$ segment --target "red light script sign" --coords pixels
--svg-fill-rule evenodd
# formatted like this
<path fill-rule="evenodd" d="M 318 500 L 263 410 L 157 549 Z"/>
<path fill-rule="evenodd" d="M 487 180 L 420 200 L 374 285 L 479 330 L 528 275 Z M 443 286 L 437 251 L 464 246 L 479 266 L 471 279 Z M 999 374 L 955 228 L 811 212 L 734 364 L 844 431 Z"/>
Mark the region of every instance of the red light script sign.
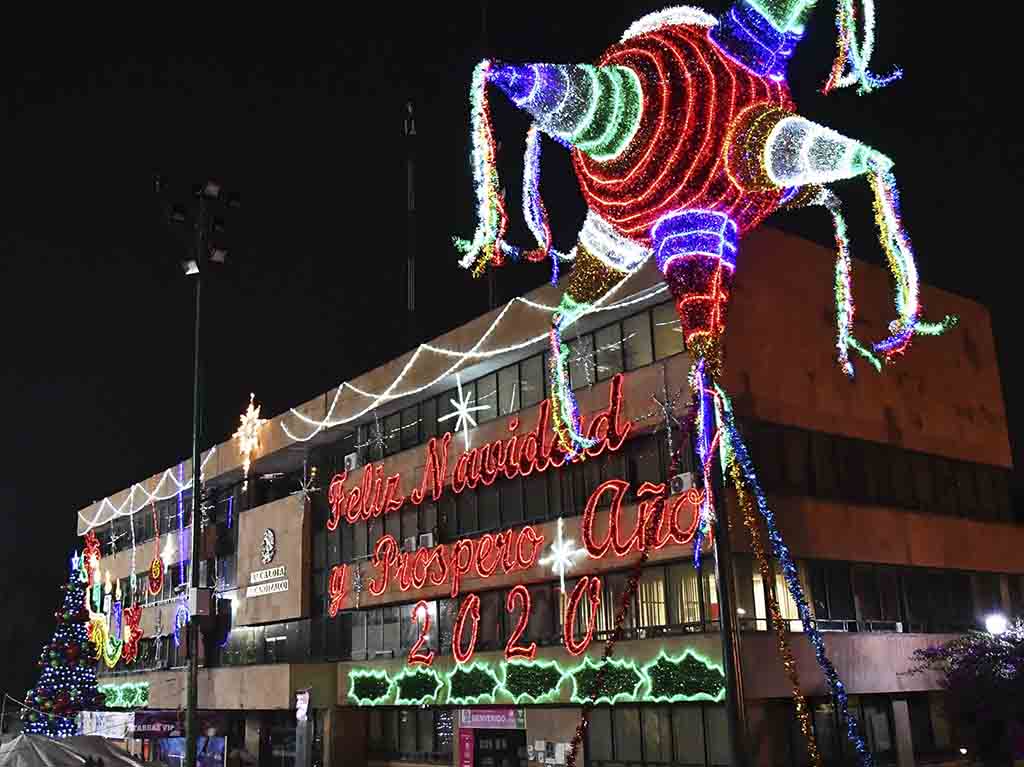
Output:
<path fill-rule="evenodd" d="M 431 439 L 426 446 L 427 459 L 420 487 L 413 489 L 407 500 L 415 506 L 429 499 L 439 501 L 447 485 L 456 496 L 467 488 L 474 489 L 479 485 L 490 486 L 500 475 L 510 479 L 563 466 L 568 458 L 557 447 L 550 424 L 550 402 L 541 402 L 535 427 L 525 434 L 514 434 L 521 424 L 518 418 L 509 419 L 508 430 L 512 435 L 463 452 L 456 460 L 448 485 L 448 451 L 451 440 L 451 433 Z M 379 463 L 365 467 L 359 485 L 346 489 L 348 472 L 337 473 L 331 480 L 328 492 L 331 514 L 326 524 L 328 530 L 335 530 L 343 516 L 350 525 L 401 509 L 407 499 L 400 491 L 400 474 L 384 475 L 383 465 Z M 608 407 L 593 418 L 586 430 L 586 437 L 596 440 L 596 444 L 571 460 L 578 461 L 620 449 L 628 437 L 632 424 L 621 420 L 623 374 L 617 374 L 610 382 Z"/>

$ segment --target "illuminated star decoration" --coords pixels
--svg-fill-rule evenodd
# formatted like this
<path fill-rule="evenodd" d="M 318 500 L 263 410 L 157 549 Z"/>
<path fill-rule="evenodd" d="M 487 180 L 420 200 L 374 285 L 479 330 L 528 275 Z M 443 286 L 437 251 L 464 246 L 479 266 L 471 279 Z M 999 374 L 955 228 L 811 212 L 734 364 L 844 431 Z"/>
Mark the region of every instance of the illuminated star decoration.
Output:
<path fill-rule="evenodd" d="M 252 454 L 260 448 L 259 433 L 261 428 L 268 422 L 260 417 L 260 411 L 261 407 L 254 404 L 254 393 L 251 393 L 248 408 L 240 417 L 240 425 L 238 429 L 232 436 L 238 440 L 239 446 L 239 453 L 243 458 L 243 467 L 245 482 L 246 486 L 250 467 Z"/>
<path fill-rule="evenodd" d="M 555 541 L 551 544 L 548 554 L 538 560 L 539 564 L 543 566 L 551 566 L 551 572 L 559 577 L 561 594 L 565 595 L 565 574 L 575 566 L 576 560 L 586 555 L 586 550 L 577 547 L 573 539 L 563 537 L 563 520 L 560 516 L 557 521 L 557 529 Z"/>
<path fill-rule="evenodd" d="M 462 430 L 465 448 L 469 450 L 469 440 L 468 431 L 470 427 L 476 428 L 477 424 L 471 413 L 480 410 L 490 409 L 490 405 L 469 405 L 472 399 L 463 392 L 460 375 L 456 373 L 456 379 L 458 394 L 458 402 L 454 399 L 448 399 L 455 411 L 439 418 L 439 423 L 453 418 L 457 418 L 454 431 Z"/>
<path fill-rule="evenodd" d="M 383 431 L 378 413 L 374 409 L 374 423 L 370 430 L 367 441 L 362 443 L 356 444 L 356 448 L 360 449 L 372 446 L 376 448 L 379 455 L 383 456 L 385 451 L 386 443 L 386 437 Z"/>
<path fill-rule="evenodd" d="M 317 473 L 317 468 L 315 465 L 311 470 L 307 470 L 307 466 L 304 461 L 303 473 L 303 477 L 299 482 L 299 488 L 291 494 L 295 495 L 301 494 L 305 502 L 310 501 L 313 494 L 319 491 L 320 488 L 316 485 Z"/>

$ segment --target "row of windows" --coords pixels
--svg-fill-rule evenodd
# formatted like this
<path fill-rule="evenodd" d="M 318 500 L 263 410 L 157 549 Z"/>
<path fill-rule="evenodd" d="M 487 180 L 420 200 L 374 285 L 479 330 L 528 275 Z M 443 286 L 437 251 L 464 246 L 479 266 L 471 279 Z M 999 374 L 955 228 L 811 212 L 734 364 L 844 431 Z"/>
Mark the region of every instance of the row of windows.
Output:
<path fill-rule="evenodd" d="M 180 505 L 177 496 L 158 501 L 129 515 L 118 517 L 95 529 L 103 557 L 131 550 L 133 543 L 137 546 L 153 540 L 158 535 L 176 534 L 179 529 L 189 529 L 191 525 L 191 489 L 182 492 Z M 214 524 L 229 530 L 234 527 L 239 513 L 256 508 L 292 494 L 299 489 L 301 471 L 262 475 L 252 479 L 247 483 L 238 483 L 211 490 L 214 503 L 209 524 Z"/>
<path fill-rule="evenodd" d="M 426 761 L 446 764 L 451 763 L 453 748 L 453 714 L 450 708 L 381 708 L 368 711 L 368 747 L 370 758 L 389 761 L 400 760 Z"/>
<path fill-rule="evenodd" d="M 635 370 L 683 351 L 681 327 L 673 303 L 667 302 L 591 332 L 567 338 L 569 383 L 575 389 L 609 379 L 619 372 Z M 431 438 L 454 430 L 456 424 L 454 403 L 459 401 L 459 390 L 453 389 L 384 416 L 344 436 L 331 450 L 339 454 L 358 452 L 362 463 L 374 461 L 426 442 Z M 473 413 L 475 421 L 482 423 L 506 416 L 537 404 L 547 396 L 547 352 L 542 352 L 471 381 L 462 383 L 462 396 L 473 406 L 483 408 Z"/>
<path fill-rule="evenodd" d="M 797 568 L 820 630 L 830 631 L 956 632 L 981 626 L 985 615 L 1008 608 L 1011 616 L 1024 616 L 1024 576 L 891 567 L 856 563 L 800 561 Z M 413 620 L 413 603 L 346 611 L 333 619 L 322 617 L 231 630 L 225 643 L 206 646 L 206 666 L 252 665 L 402 657 L 418 639 L 418 627 Z M 719 611 L 714 578 L 709 569 L 699 577 L 688 559 L 644 569 L 624 624 L 625 638 L 636 639 L 717 630 Z M 735 556 L 737 602 L 742 630 L 763 631 L 770 629 L 766 609 L 766 588 L 750 556 Z M 529 586 L 532 608 L 522 640 L 555 647 L 561 641 L 562 621 L 557 583 Z M 502 650 L 518 618 L 505 611 L 506 590 L 480 591 L 480 617 L 477 650 Z M 442 654 L 450 653 L 453 624 L 459 601 L 444 599 L 428 602 L 431 625 L 427 645 Z M 613 608 L 620 603 L 627 576 L 624 572 L 605 574 L 600 606 L 595 621 L 595 641 L 606 639 L 613 624 Z M 779 572 L 770 573 L 782 615 L 792 631 L 802 631 L 799 615 Z M 1001 603 L 1002 578 L 1008 580 L 1010 605 Z M 140 651 L 140 661 L 119 671 L 147 669 Z M 585 601 L 579 614 L 580 623 L 589 621 Z"/>
<path fill-rule="evenodd" d="M 745 421 L 741 426 L 763 485 L 768 492 L 912 509 L 924 512 L 994 521 L 1014 522 L 1009 501 L 1008 471 L 999 467 L 970 463 L 906 450 L 899 447 L 757 421 Z"/>
<path fill-rule="evenodd" d="M 682 765 L 689 767 L 725 767 L 732 764 L 726 713 L 722 704 L 699 704 L 598 706 L 591 710 L 585 745 L 586 763 L 593 767 L 654 767 Z M 384 761 L 450 763 L 453 749 L 453 716 L 450 708 L 379 708 L 368 711 L 368 743 L 370 758 Z M 760 712 L 751 728 L 761 757 L 770 756 L 772 764 L 805 767 L 808 763 L 805 741 L 792 710 L 792 701 L 770 701 L 751 705 Z M 895 765 L 897 757 L 891 696 L 851 696 L 848 700 L 850 711 L 858 718 L 868 749 L 877 765 Z M 848 764 L 855 760 L 837 711 L 832 701 L 811 699 L 809 703 L 812 730 L 824 765 Z M 913 695 L 908 699 L 915 755 L 938 755 L 949 749 L 948 734 L 940 726 L 937 739 L 934 706 L 927 695 Z"/>

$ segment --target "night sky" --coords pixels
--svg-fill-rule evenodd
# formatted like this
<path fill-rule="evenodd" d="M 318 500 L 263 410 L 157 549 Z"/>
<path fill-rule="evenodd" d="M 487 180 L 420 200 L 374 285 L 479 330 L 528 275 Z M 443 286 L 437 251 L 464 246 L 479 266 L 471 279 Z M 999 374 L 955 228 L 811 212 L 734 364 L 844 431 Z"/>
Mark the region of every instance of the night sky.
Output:
<path fill-rule="evenodd" d="M 276 414 L 404 351 L 405 151 L 401 129 L 406 99 L 416 101 L 419 136 L 419 325 L 423 341 L 486 310 L 486 286 L 458 268 L 449 237 L 473 233 L 473 199 L 467 160 L 468 86 L 473 64 L 484 55 L 514 61 L 592 61 L 634 20 L 661 3 L 562 3 L 490 5 L 484 37 L 479 5 L 423 4 L 416 12 L 381 3 L 379 15 L 211 20 L 165 10 L 155 19 L 50 19 L 6 28 L 0 56 L 3 83 L 0 233 L 0 315 L 6 364 L 0 370 L 5 439 L 0 450 L 0 581 L 7 618 L 0 632 L 0 688 L 20 698 L 35 678 L 34 657 L 48 638 L 75 533 L 74 511 L 190 454 L 193 288 L 177 268 L 184 246 L 164 223 L 151 178 L 161 172 L 184 191 L 211 175 L 242 196 L 243 207 L 227 220 L 231 258 L 204 294 L 207 443 L 230 436 L 252 390 L 267 414 Z M 834 3 L 819 3 L 789 76 L 800 112 L 892 156 L 923 280 L 986 303 L 993 313 L 1012 434 L 1022 429 L 1021 368 L 1014 339 L 1016 285 L 1000 271 L 1017 256 L 1022 143 L 1012 116 L 1020 85 L 1011 68 L 1016 22 L 1001 12 L 974 19 L 923 10 L 937 5 L 880 1 L 875 72 L 903 67 L 903 81 L 862 98 L 849 89 L 825 97 L 817 93 L 832 64 Z M 565 153 L 546 141 L 543 190 L 559 247 L 570 248 L 584 212 Z M 492 99 L 510 200 L 513 239 L 526 242 L 517 196 L 526 119 L 499 97 Z M 866 182 L 856 179 L 838 186 L 852 227 L 854 256 L 880 261 Z M 768 222 L 831 245 L 831 229 L 823 210 L 778 215 Z M 543 281 L 543 267 L 504 269 L 497 280 L 500 300 Z"/>

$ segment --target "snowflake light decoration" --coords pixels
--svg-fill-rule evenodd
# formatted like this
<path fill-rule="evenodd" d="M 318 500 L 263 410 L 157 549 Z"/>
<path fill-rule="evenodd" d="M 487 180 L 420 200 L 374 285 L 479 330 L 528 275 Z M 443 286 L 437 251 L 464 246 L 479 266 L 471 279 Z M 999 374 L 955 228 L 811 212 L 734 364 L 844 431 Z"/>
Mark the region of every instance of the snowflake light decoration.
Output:
<path fill-rule="evenodd" d="M 439 418 L 439 423 L 456 417 L 455 432 L 462 431 L 465 449 L 469 450 L 469 440 L 468 431 L 470 427 L 477 428 L 477 423 L 472 416 L 472 412 L 490 409 L 490 405 L 469 405 L 473 397 L 463 392 L 460 375 L 456 373 L 456 379 L 458 395 L 458 402 L 454 399 L 448 399 L 455 411 Z"/>
<path fill-rule="evenodd" d="M 240 426 L 233 436 L 239 442 L 239 453 L 243 458 L 243 470 L 246 484 L 250 468 L 252 454 L 260 448 L 259 433 L 268 420 L 260 418 L 261 406 L 254 405 L 254 393 L 251 393 L 248 408 L 240 417 Z"/>
<path fill-rule="evenodd" d="M 549 549 L 549 553 L 538 560 L 538 563 L 545 567 L 550 565 L 552 573 L 559 577 L 561 594 L 565 594 L 565 581 L 566 573 L 574 567 L 577 560 L 587 555 L 585 550 L 577 547 L 573 538 L 564 538 L 563 518 L 559 517 L 557 521 L 556 537 Z"/>

